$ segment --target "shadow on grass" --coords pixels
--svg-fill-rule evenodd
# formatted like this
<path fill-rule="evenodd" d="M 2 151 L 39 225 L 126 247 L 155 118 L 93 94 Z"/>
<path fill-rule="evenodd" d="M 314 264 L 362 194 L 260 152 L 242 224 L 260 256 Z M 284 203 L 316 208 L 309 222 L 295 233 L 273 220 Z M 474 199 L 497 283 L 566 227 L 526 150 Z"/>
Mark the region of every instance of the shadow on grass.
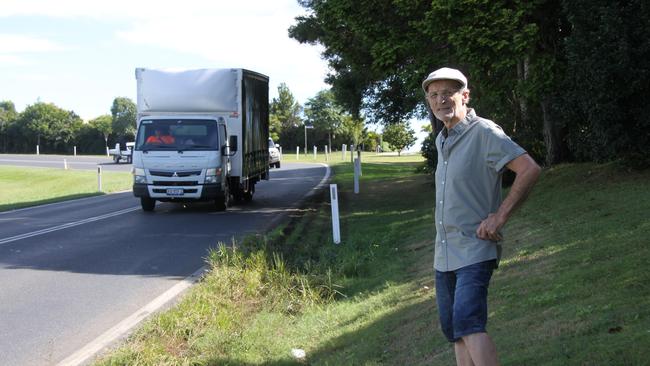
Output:
<path fill-rule="evenodd" d="M 17 203 L 4 204 L 0 204 L 0 212 L 9 211 L 24 208 L 67 201 L 77 199 L 96 196 L 104 195 L 107 193 L 101 192 L 94 192 L 90 193 L 86 193 L 74 194 L 39 200 L 31 201 L 25 201 Z"/>

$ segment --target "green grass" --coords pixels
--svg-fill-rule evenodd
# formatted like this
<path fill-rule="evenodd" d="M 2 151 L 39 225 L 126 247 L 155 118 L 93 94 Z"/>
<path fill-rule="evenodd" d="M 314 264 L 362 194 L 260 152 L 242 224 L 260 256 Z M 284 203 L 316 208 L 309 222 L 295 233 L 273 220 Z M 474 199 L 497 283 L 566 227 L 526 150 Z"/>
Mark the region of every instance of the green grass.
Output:
<path fill-rule="evenodd" d="M 93 170 L 72 170 L 0 166 L 0 211 L 4 211 L 43 204 L 131 189 L 132 177 L 129 172 L 111 172 L 103 171 L 102 176 L 102 192 L 98 192 L 97 173 Z"/>
<path fill-rule="evenodd" d="M 351 163 L 337 163 L 333 167 L 339 191 L 343 243 L 332 244 L 328 204 L 318 204 L 319 196 L 307 208 L 265 236 L 251 236 L 231 250 L 222 245 L 207 255 L 211 270 L 201 283 L 193 288 L 173 310 L 154 316 L 120 348 L 98 362 L 102 365 L 446 365 L 455 364 L 452 347 L 445 341 L 438 327 L 433 278 L 433 184 L 430 176 L 417 173 L 422 162 L 414 157 L 365 157 L 360 195 L 352 194 Z M 650 252 L 647 235 L 650 231 L 650 172 L 628 172 L 611 165 L 562 165 L 545 171 L 529 200 L 507 225 L 502 264 L 494 275 L 490 290 L 489 329 L 504 365 L 634 365 L 646 363 L 650 355 Z M 293 360 L 290 349 L 298 347 L 307 351 L 307 360 Z"/>

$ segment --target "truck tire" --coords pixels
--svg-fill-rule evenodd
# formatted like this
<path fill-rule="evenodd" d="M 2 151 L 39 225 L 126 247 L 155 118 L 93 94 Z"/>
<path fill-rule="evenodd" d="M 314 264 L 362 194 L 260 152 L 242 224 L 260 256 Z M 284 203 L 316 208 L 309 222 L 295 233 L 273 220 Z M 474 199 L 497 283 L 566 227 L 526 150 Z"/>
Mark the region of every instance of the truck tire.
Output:
<path fill-rule="evenodd" d="M 281 164 L 279 160 L 275 165 L 275 167 L 279 169 L 281 166 Z"/>
<path fill-rule="evenodd" d="M 145 211 L 150 212 L 154 210 L 156 201 L 154 199 L 147 197 L 140 197 L 142 210 Z"/>
<path fill-rule="evenodd" d="M 217 197 L 215 200 L 215 207 L 217 211 L 224 211 L 230 206 L 231 202 L 230 198 L 231 196 L 230 190 L 228 184 L 226 184 L 224 188 L 223 196 L 221 197 Z"/>
<path fill-rule="evenodd" d="M 113 155 L 113 161 L 117 164 L 119 164 L 120 157 L 116 155 Z"/>
<path fill-rule="evenodd" d="M 251 202 L 253 198 L 253 195 L 255 191 L 255 185 L 253 184 L 249 186 L 249 190 L 247 191 L 242 192 L 242 198 L 244 201 L 245 202 Z"/>

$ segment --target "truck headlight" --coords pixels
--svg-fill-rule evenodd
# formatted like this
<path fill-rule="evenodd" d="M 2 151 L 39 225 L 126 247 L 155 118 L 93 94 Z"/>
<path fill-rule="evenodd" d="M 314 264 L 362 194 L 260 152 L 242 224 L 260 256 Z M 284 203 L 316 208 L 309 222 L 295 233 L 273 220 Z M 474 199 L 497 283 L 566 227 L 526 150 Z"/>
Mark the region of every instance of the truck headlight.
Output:
<path fill-rule="evenodd" d="M 220 177 L 222 173 L 222 169 L 220 168 L 208 168 L 210 169 L 206 169 L 206 174 L 204 183 L 208 184 L 217 183 L 220 181 Z"/>
<path fill-rule="evenodd" d="M 134 168 L 133 167 L 132 172 L 134 176 L 134 183 L 139 184 L 146 184 L 146 177 L 144 169 L 140 168 Z"/>

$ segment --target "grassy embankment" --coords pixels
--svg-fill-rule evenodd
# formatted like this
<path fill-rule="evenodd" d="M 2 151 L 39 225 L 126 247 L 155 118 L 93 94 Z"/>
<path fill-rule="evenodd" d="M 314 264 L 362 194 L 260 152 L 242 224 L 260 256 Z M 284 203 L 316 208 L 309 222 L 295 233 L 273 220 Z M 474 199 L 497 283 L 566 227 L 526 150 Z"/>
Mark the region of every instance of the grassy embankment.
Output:
<path fill-rule="evenodd" d="M 432 270 L 432 228 L 433 186 L 430 176 L 415 173 L 420 163 L 415 157 L 385 158 L 365 157 L 360 195 L 352 194 L 351 163 L 333 163 L 335 182 L 339 184 L 343 244 L 332 245 L 328 205 L 313 201 L 309 208 L 264 237 L 250 237 L 233 250 L 222 245 L 206 256 L 213 269 L 173 310 L 154 316 L 123 345 L 98 363 L 102 365 L 282 365 L 299 364 L 326 365 L 454 365 L 452 348 L 443 338 L 438 328 Z M 501 266 L 495 273 L 490 291 L 490 313 L 489 330 L 496 342 L 504 365 L 639 365 L 650 359 L 650 249 L 648 238 L 650 231 L 650 171 L 640 173 L 621 171 L 614 165 L 562 165 L 545 171 L 528 202 L 508 224 Z M 306 350 L 307 360 L 297 361 L 290 354 L 293 347 Z"/>
<path fill-rule="evenodd" d="M 97 172 L 93 170 L 67 170 L 59 169 L 0 166 L 0 211 L 4 211 L 43 204 L 125 190 L 130 189 L 132 184 L 132 175 L 127 172 L 111 172 L 103 171 L 102 176 L 102 192 L 98 192 Z"/>

